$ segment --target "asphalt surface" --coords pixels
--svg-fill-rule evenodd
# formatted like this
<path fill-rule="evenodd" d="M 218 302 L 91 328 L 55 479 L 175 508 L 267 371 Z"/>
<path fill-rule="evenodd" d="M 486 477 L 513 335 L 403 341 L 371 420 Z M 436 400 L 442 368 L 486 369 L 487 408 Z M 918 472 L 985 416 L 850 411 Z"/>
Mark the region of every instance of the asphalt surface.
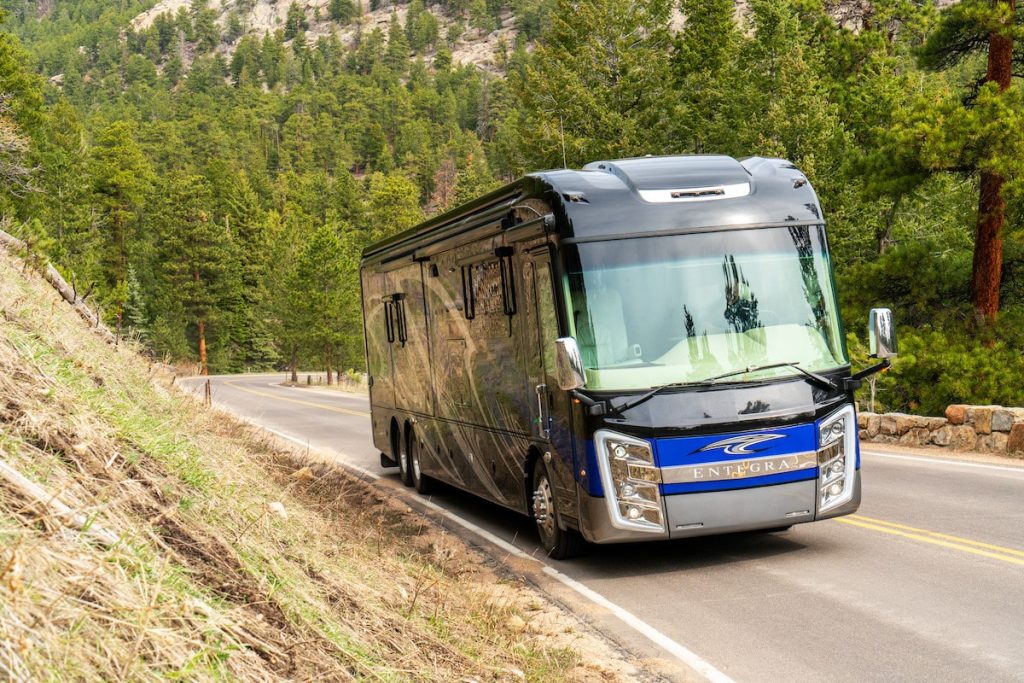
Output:
<path fill-rule="evenodd" d="M 746 534 L 664 543 L 594 547 L 586 556 L 567 562 L 545 561 L 553 567 L 627 610 L 736 681 L 822 680 L 835 681 L 1024 681 L 1024 467 L 897 455 L 869 445 L 863 454 L 863 504 L 855 516 L 798 526 L 782 534 Z M 398 480 L 397 469 L 382 469 L 369 437 L 368 401 L 363 397 L 325 390 L 278 386 L 283 375 L 211 377 L 212 399 L 219 406 L 388 479 Z M 525 518 L 446 487 L 431 500 L 531 554 L 540 556 L 531 524 Z M 592 605 L 579 605 L 592 621 L 615 632 L 608 634 L 643 660 L 672 657 L 613 618 L 596 616 Z M 185 380 L 188 385 L 199 388 L 202 380 Z"/>

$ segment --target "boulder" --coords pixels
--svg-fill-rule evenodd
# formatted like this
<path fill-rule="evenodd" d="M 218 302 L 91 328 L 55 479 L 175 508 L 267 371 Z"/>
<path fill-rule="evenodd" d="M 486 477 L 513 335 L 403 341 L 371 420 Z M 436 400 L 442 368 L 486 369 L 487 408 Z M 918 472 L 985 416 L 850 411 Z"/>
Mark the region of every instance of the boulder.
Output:
<path fill-rule="evenodd" d="M 953 427 L 948 426 L 944 426 L 931 433 L 931 443 L 932 443 L 938 446 L 948 446 L 951 439 L 951 434 Z"/>
<path fill-rule="evenodd" d="M 992 431 L 997 432 L 1009 432 L 1014 423 L 1014 416 L 1011 411 L 1003 409 L 994 410 L 992 421 Z"/>
<path fill-rule="evenodd" d="M 876 414 L 869 414 L 866 423 L 865 430 L 867 433 L 869 438 L 873 438 L 879 434 L 881 422 L 881 417 Z"/>
<path fill-rule="evenodd" d="M 899 443 L 903 445 L 914 446 L 923 446 L 929 443 L 931 432 L 925 428 L 915 427 L 903 434 L 899 439 Z"/>
<path fill-rule="evenodd" d="M 975 448 L 979 452 L 1005 453 L 1008 437 L 1005 433 L 994 432 L 987 435 L 978 435 Z"/>
<path fill-rule="evenodd" d="M 897 429 L 897 420 L 894 414 L 885 414 L 881 416 L 879 428 L 880 435 L 893 436 L 900 434 Z"/>
<path fill-rule="evenodd" d="M 1009 433 L 1006 448 L 1006 452 L 1012 454 L 1024 454 L 1024 422 L 1018 422 L 1013 425 Z"/>
<path fill-rule="evenodd" d="M 942 417 L 919 417 L 917 425 L 930 431 L 935 431 L 947 425 L 947 420 Z"/>
<path fill-rule="evenodd" d="M 945 415 L 950 425 L 963 425 L 966 419 L 967 407 L 963 405 L 949 405 L 945 411 Z"/>
<path fill-rule="evenodd" d="M 964 425 L 956 426 L 950 428 L 950 439 L 948 447 L 954 450 L 962 450 L 966 451 L 971 450 L 976 446 L 977 435 L 972 427 Z"/>
<path fill-rule="evenodd" d="M 920 426 L 918 422 L 919 417 L 911 415 L 898 413 L 894 415 L 896 423 L 896 433 L 899 435 L 903 435 Z"/>
<path fill-rule="evenodd" d="M 974 419 L 973 423 L 976 434 L 983 435 L 991 434 L 992 430 L 993 415 L 994 411 L 988 407 L 979 407 L 974 409 Z"/>

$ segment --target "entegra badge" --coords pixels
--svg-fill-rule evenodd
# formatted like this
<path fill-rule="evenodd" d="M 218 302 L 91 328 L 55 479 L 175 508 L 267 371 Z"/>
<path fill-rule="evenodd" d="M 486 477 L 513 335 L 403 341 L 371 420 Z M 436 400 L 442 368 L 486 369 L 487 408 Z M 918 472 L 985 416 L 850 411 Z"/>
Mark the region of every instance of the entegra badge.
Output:
<path fill-rule="evenodd" d="M 713 450 L 720 449 L 727 455 L 751 455 L 765 449 L 753 450 L 749 450 L 753 447 L 761 443 L 781 438 L 785 438 L 783 434 L 754 434 L 727 438 L 707 445 L 693 452 L 705 452 Z"/>

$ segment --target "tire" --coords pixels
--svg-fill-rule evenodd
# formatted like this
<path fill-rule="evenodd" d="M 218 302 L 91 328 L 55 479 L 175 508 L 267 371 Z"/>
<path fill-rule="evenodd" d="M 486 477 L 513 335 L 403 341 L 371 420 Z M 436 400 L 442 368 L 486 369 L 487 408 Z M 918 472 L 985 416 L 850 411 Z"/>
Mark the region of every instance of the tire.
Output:
<path fill-rule="evenodd" d="M 398 459 L 400 478 L 403 484 L 407 486 L 412 486 L 413 482 L 411 470 L 411 463 L 409 455 L 409 444 L 413 437 L 412 433 L 407 433 L 405 436 L 399 435 L 398 439 L 399 447 L 397 457 Z"/>
<path fill-rule="evenodd" d="M 433 481 L 429 476 L 422 473 L 420 457 L 421 448 L 413 433 L 411 437 L 408 450 L 410 463 L 409 471 L 410 470 L 412 485 L 417 492 L 422 495 L 429 494 L 433 489 Z"/>
<path fill-rule="evenodd" d="M 570 558 L 580 554 L 586 546 L 584 539 L 575 531 L 562 529 L 559 525 L 557 509 L 547 465 L 539 458 L 535 463 L 533 476 L 532 513 L 536 526 L 541 545 L 549 557 L 560 560 Z"/>

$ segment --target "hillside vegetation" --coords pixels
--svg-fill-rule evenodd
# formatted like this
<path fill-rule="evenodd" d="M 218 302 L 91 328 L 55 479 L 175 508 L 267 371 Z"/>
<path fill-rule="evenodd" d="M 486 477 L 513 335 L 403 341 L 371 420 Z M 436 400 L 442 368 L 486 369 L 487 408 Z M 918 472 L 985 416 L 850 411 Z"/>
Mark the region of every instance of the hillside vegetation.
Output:
<path fill-rule="evenodd" d="M 403 506 L 328 464 L 280 448 L 227 415 L 207 409 L 169 383 L 172 378 L 124 344 L 114 349 L 87 327 L 42 279 L 0 250 L 0 678 L 17 681 L 128 680 L 350 680 L 499 681 L 627 680 L 637 672 L 532 590 L 496 575 L 483 558 Z"/>
<path fill-rule="evenodd" d="M 877 304 L 895 309 L 904 349 L 892 372 L 878 380 L 878 408 L 940 413 L 949 402 L 1024 404 L 1024 239 L 1020 180 L 1024 161 L 1024 110 L 1019 71 L 1024 10 L 1006 0 L 961 2 L 786 0 L 512 0 L 391 1 L 319 0 L 132 1 L 2 0 L 11 33 L 0 36 L 0 169 L 5 173 L 0 206 L 8 230 L 32 242 L 98 303 L 112 328 L 137 337 L 156 353 L 220 372 L 275 367 L 361 368 L 363 361 L 356 259 L 362 246 L 531 170 L 641 154 L 716 153 L 786 157 L 798 165 L 816 186 L 826 213 L 852 355 L 863 366 L 866 311 Z M 485 58 L 460 62 L 454 54 L 486 43 Z"/>

